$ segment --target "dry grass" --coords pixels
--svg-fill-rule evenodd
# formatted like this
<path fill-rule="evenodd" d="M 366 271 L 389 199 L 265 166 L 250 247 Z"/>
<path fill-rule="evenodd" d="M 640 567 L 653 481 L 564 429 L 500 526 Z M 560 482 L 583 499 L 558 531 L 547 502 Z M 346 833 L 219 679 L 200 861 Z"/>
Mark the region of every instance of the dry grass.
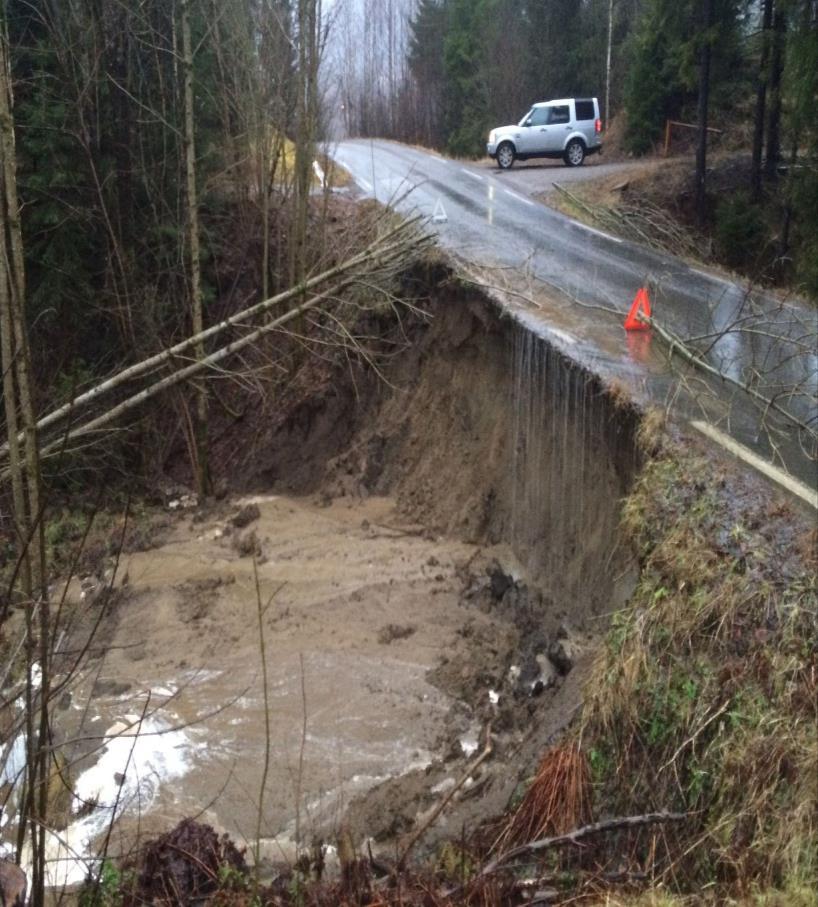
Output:
<path fill-rule="evenodd" d="M 668 424 L 666 411 L 657 407 L 650 407 L 645 412 L 641 419 L 637 435 L 637 444 L 646 457 L 656 458 L 662 451 L 667 439 Z"/>
<path fill-rule="evenodd" d="M 629 608 L 615 616 L 612 630 L 588 688 L 582 739 L 593 767 L 598 796 L 615 811 L 639 812 L 660 808 L 689 811 L 693 817 L 682 838 L 662 841 L 661 877 L 681 890 L 706 884 L 745 897 L 754 889 L 818 887 L 818 624 L 818 578 L 790 543 L 799 522 L 787 509 L 772 504 L 757 488 L 745 488 L 706 456 L 691 456 L 660 435 L 656 424 L 647 429 L 645 441 L 653 451 L 666 451 L 649 463 L 625 507 L 625 528 L 643 560 L 642 579 Z"/>
<path fill-rule="evenodd" d="M 498 842 L 499 849 L 503 850 L 547 836 L 562 834 L 592 821 L 590 775 L 586 756 L 574 743 L 549 749 L 543 757 L 537 772 L 520 805 L 513 814 Z"/>
<path fill-rule="evenodd" d="M 590 898 L 585 902 L 591 907 L 605 905 L 605 907 L 699 907 L 710 904 L 723 903 L 732 907 L 815 907 L 818 903 L 818 892 L 802 886 L 782 890 L 763 892 L 756 891 L 745 896 L 721 901 L 712 895 L 702 894 L 684 896 L 670 892 L 663 888 L 655 888 L 636 894 L 629 894 L 609 891 L 598 898 Z"/>

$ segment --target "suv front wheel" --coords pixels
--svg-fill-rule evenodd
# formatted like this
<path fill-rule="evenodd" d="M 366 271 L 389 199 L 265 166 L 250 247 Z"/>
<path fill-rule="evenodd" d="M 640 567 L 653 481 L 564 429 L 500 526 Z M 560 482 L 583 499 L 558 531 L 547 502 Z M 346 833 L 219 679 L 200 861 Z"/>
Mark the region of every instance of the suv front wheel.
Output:
<path fill-rule="evenodd" d="M 564 157 L 564 161 L 567 166 L 575 167 L 579 166 L 583 163 L 585 155 L 585 147 L 583 143 L 580 139 L 572 139 L 565 148 Z"/>
<path fill-rule="evenodd" d="M 509 142 L 502 142 L 498 148 L 496 158 L 499 168 L 504 170 L 512 167 L 516 157 L 513 145 Z"/>

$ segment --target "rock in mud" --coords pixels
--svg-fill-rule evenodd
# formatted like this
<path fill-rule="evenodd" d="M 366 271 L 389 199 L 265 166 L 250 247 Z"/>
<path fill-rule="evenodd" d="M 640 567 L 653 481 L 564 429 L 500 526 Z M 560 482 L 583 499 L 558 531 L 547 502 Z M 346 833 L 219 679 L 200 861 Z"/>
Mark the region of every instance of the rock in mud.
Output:
<path fill-rule="evenodd" d="M 379 630 L 377 639 L 380 644 L 389 645 L 394 641 L 408 638 L 416 632 L 416 627 L 409 625 L 400 625 L 391 623 L 386 625 Z"/>
<path fill-rule="evenodd" d="M 530 685 L 530 695 L 535 696 L 539 695 L 545 690 L 555 685 L 558 674 L 558 670 L 556 666 L 549 656 L 541 653 L 535 656 L 535 662 L 539 670 L 538 674 Z"/>
<path fill-rule="evenodd" d="M 167 509 L 172 511 L 181 510 L 187 510 L 195 508 L 198 506 L 198 496 L 194 494 L 182 494 L 179 498 L 175 498 L 167 502 Z"/>
<path fill-rule="evenodd" d="M 579 647 L 572 637 L 565 628 L 561 627 L 555 640 L 550 645 L 548 651 L 548 657 L 560 674 L 567 675 L 573 668 L 579 654 Z"/>
<path fill-rule="evenodd" d="M 491 594 L 493 599 L 498 602 L 502 600 L 508 590 L 513 586 L 515 581 L 512 576 L 503 569 L 499 562 L 495 561 L 486 568 L 490 583 Z"/>
<path fill-rule="evenodd" d="M 127 682 L 122 682 L 111 679 L 97 679 L 92 686 L 91 699 L 107 696 L 113 697 L 123 695 L 131 689 L 131 684 Z"/>
<path fill-rule="evenodd" d="M 243 506 L 235 516 L 231 520 L 232 525 L 239 529 L 244 529 L 253 522 L 260 518 L 261 515 L 259 507 L 254 502 Z"/>
<path fill-rule="evenodd" d="M 233 537 L 233 545 L 240 557 L 252 557 L 250 556 L 261 557 L 261 545 L 255 530 L 251 530 Z"/>

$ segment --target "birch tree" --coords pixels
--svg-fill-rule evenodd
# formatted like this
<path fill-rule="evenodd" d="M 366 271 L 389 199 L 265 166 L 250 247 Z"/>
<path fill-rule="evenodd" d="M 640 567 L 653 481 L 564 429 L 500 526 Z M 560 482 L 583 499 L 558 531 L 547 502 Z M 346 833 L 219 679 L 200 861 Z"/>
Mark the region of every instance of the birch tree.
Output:
<path fill-rule="evenodd" d="M 189 294 L 192 334 L 196 336 L 201 334 L 204 328 L 203 303 L 199 231 L 199 211 L 196 180 L 196 150 L 194 116 L 194 90 L 193 49 L 191 33 L 190 8 L 191 0 L 180 0 L 180 18 L 182 47 L 184 129 L 183 133 L 186 192 L 186 218 Z M 205 495 L 209 489 L 208 448 L 207 430 L 208 420 L 208 400 L 206 386 L 201 380 L 195 383 L 195 410 L 193 430 L 194 468 L 197 491 Z M 194 357 L 200 361 L 206 356 L 203 343 L 197 342 L 194 349 Z"/>
<path fill-rule="evenodd" d="M 20 569 L 18 576 L 25 609 L 26 659 L 25 719 L 26 723 L 26 777 L 18 831 L 17 854 L 19 861 L 27 825 L 32 853 L 32 905 L 42 907 L 44 900 L 45 864 L 45 837 L 48 820 L 50 649 L 50 627 L 39 453 L 27 331 L 25 320 L 25 277 L 23 243 L 17 185 L 13 99 L 5 6 L 0 9 L 0 156 L 3 165 L 0 174 L 0 350 L 3 372 L 3 401 L 9 435 L 13 517 Z M 37 661 L 40 666 L 40 681 L 36 682 L 34 674 Z M 16 432 L 22 430 L 22 443 Z"/>
<path fill-rule="evenodd" d="M 296 111 L 294 227 L 291 242 L 292 253 L 291 282 L 295 284 L 303 281 L 306 271 L 306 248 L 310 193 L 312 184 L 312 167 L 315 157 L 319 107 L 318 78 L 322 45 L 321 35 L 322 9 L 321 0 L 298 0 L 297 13 L 297 33 L 298 65 L 296 77 L 297 90 Z"/>

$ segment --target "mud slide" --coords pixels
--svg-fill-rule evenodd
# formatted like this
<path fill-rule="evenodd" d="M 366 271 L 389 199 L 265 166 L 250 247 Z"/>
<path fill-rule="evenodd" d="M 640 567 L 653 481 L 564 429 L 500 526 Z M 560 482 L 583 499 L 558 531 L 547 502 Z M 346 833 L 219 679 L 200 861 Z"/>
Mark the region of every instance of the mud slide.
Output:
<path fill-rule="evenodd" d="M 370 335 L 400 337 L 400 351 L 383 359 L 377 372 L 361 361 L 306 362 L 271 418 L 226 433 L 215 455 L 234 494 L 217 504 L 176 508 L 161 546 L 123 556 L 110 594 L 86 608 L 85 621 L 102 620 L 97 640 L 105 644 L 62 702 L 58 720 L 75 796 L 55 845 L 56 881 L 78 881 L 113 814 L 118 817 L 109 852 L 128 849 L 136 834 L 165 829 L 183 815 L 200 816 L 244 842 L 262 838 L 261 857 L 272 862 L 291 859 L 295 840 L 332 839 L 343 818 L 359 841 L 368 836 L 389 848 L 426 817 L 459 779 L 491 731 L 493 751 L 436 823 L 426 842 L 502 809 L 543 748 L 567 725 L 580 703 L 582 677 L 607 614 L 623 604 L 635 580 L 628 552 L 618 545 L 619 508 L 637 467 L 634 436 L 639 414 L 610 396 L 593 375 L 475 291 L 435 279 L 435 294 L 409 317 L 384 316 L 368 325 Z M 71 597 L 91 603 L 96 593 L 88 582 Z"/>

